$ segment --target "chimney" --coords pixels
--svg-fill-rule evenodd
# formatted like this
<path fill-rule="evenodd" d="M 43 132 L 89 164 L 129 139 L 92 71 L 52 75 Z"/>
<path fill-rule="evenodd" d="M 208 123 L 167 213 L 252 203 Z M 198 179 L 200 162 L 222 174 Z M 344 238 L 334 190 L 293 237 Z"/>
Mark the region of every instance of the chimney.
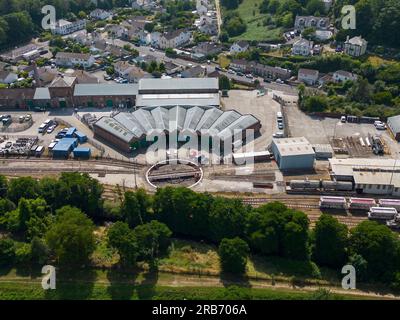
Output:
<path fill-rule="evenodd" d="M 347 35 L 346 40 L 346 42 L 348 42 L 350 38 L 349 35 Z"/>

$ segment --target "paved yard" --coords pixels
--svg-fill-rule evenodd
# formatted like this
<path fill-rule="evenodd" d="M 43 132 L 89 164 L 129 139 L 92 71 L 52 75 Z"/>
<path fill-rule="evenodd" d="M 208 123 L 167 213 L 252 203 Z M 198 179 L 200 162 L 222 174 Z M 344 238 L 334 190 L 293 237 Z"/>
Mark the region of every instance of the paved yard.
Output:
<path fill-rule="evenodd" d="M 264 151 L 271 142 L 272 140 L 272 134 L 277 131 L 276 114 L 280 109 L 280 105 L 269 96 L 265 95 L 257 98 L 257 91 L 248 91 L 230 90 L 228 98 L 223 98 L 222 101 L 223 105 L 222 110 L 235 110 L 243 114 L 251 114 L 260 120 L 262 127 L 260 132 L 262 136 L 256 137 L 254 144 L 254 151 Z"/>

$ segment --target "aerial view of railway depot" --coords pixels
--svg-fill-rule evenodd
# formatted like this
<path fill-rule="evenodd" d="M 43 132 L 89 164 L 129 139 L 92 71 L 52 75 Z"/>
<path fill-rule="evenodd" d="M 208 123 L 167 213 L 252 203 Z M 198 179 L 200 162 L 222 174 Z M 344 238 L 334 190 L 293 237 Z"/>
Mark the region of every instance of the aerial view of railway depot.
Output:
<path fill-rule="evenodd" d="M 400 29 L 400 3 L 395 0 L 231 0 L 120 0 L 44 1 L 0 0 L 0 299 L 94 299 L 263 300 L 400 299 L 400 43 L 395 31 Z M 58 273 L 55 285 L 43 286 L 43 265 Z"/>

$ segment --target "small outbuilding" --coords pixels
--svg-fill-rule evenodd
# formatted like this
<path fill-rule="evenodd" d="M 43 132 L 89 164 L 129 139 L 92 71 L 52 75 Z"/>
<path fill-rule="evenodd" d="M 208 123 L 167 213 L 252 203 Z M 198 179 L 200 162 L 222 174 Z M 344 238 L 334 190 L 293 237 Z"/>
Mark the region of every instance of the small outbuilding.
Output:
<path fill-rule="evenodd" d="M 387 121 L 387 123 L 388 127 L 396 141 L 400 141 L 400 115 L 396 115 L 398 116 L 389 117 Z"/>

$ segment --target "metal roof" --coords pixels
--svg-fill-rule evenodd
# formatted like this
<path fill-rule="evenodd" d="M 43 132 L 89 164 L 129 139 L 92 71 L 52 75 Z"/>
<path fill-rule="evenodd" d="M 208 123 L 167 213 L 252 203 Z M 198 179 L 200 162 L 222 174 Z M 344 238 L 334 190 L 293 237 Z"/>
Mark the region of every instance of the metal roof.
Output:
<path fill-rule="evenodd" d="M 50 93 L 48 88 L 47 87 L 45 88 L 36 88 L 33 100 L 50 100 L 51 98 Z"/>
<path fill-rule="evenodd" d="M 155 120 L 149 110 L 139 109 L 132 113 L 132 115 L 136 120 L 143 127 L 145 134 L 149 134 L 152 130 L 156 128 Z"/>
<path fill-rule="evenodd" d="M 205 107 L 220 106 L 220 98 L 219 93 L 201 93 L 197 94 L 140 94 L 137 96 L 136 105 L 138 107 L 155 107 L 162 106 L 166 107 L 175 106 L 200 106 Z"/>
<path fill-rule="evenodd" d="M 316 155 L 311 145 L 307 139 L 303 137 L 294 137 L 292 138 L 287 138 L 273 139 L 273 143 L 275 144 L 276 148 L 281 156 L 307 155 Z"/>
<path fill-rule="evenodd" d="M 223 111 L 214 108 L 205 111 L 197 126 L 195 130 L 198 131 L 206 129 L 209 129 L 214 122 L 223 114 Z"/>
<path fill-rule="evenodd" d="M 138 91 L 138 84 L 79 84 L 75 85 L 74 96 L 123 96 L 121 95 L 133 96 L 137 95 Z"/>
<path fill-rule="evenodd" d="M 232 110 L 225 112 L 210 126 L 210 130 L 214 129 L 218 131 L 219 132 L 223 130 L 233 123 L 234 122 L 241 117 L 241 114 L 233 110 Z"/>
<path fill-rule="evenodd" d="M 219 133 L 218 136 L 223 140 L 230 136 L 231 135 L 236 138 L 235 133 L 240 130 L 241 131 L 245 130 L 251 127 L 260 122 L 258 119 L 251 115 L 242 115 Z M 235 142 L 238 140 L 241 140 L 242 136 L 240 135 Z"/>
<path fill-rule="evenodd" d="M 134 116 L 130 113 L 125 112 L 121 112 L 114 116 L 115 121 L 116 120 L 129 130 L 137 137 L 142 137 L 145 133 L 145 132 L 143 128 L 138 122 Z"/>
<path fill-rule="evenodd" d="M 184 124 L 184 128 L 188 129 L 195 130 L 198 123 L 202 117 L 205 111 L 203 109 L 196 106 L 197 107 L 190 108 L 187 110 Z"/>
<path fill-rule="evenodd" d="M 389 117 L 387 121 L 387 123 L 390 128 L 394 134 L 396 134 L 400 132 L 400 115 L 396 115 L 398 116 Z"/>
<path fill-rule="evenodd" d="M 164 108 L 160 107 L 154 108 L 156 109 L 151 110 L 151 115 L 153 116 L 155 124 L 156 129 L 163 130 L 169 130 L 169 117 L 168 110 Z"/>
<path fill-rule="evenodd" d="M 130 143 L 134 138 L 138 138 L 131 132 L 121 124 L 113 118 L 104 116 L 105 117 L 100 118 L 94 125 L 106 131 L 124 141 L 128 143 Z"/>
<path fill-rule="evenodd" d="M 204 89 L 219 90 L 219 83 L 217 78 L 188 78 L 180 79 L 182 78 L 164 79 L 152 79 L 141 79 L 139 83 L 139 92 L 142 90 L 156 90 L 154 89 L 163 90 L 177 90 L 178 88 L 182 90 L 189 90 Z"/>
<path fill-rule="evenodd" d="M 170 132 L 176 130 L 182 130 L 184 127 L 186 115 L 187 112 L 186 109 L 180 106 L 177 106 L 169 110 L 169 130 Z"/>

